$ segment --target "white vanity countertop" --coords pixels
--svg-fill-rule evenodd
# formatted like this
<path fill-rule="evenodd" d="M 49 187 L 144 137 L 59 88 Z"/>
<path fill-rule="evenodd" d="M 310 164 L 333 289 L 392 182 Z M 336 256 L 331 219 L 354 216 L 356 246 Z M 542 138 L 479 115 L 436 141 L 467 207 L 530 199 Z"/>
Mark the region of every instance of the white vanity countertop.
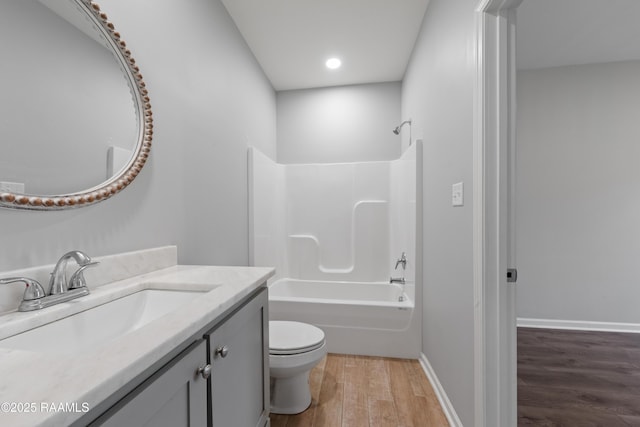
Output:
<path fill-rule="evenodd" d="M 90 295 L 35 312 L 23 313 L 11 313 L 0 316 L 0 339 L 53 320 L 86 309 L 87 304 L 93 305 L 146 288 L 168 288 L 177 289 L 181 286 L 193 289 L 215 285 L 220 285 L 174 311 L 159 318 L 144 326 L 113 341 L 107 346 L 70 355 L 51 354 L 2 348 L 0 343 L 0 426 L 61 426 L 71 424 L 108 397 L 217 318 L 227 310 L 248 296 L 274 274 L 273 268 L 247 267 L 185 266 L 177 265 L 115 282 L 93 289 Z M 67 405 L 66 409 L 60 411 L 60 405 Z M 25 412 L 34 408 L 35 412 Z"/>

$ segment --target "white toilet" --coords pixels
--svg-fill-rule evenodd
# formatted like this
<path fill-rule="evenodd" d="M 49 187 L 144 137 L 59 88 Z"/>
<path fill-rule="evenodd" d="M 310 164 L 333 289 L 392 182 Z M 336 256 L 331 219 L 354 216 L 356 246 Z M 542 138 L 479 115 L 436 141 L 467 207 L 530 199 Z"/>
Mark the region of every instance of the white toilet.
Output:
<path fill-rule="evenodd" d="M 327 354 L 324 332 L 315 326 L 303 323 L 290 321 L 269 321 L 269 339 L 271 390 L 271 412 L 277 414 L 296 414 L 302 412 L 310 406 L 311 398 L 309 383 L 309 374 L 312 368 Z"/>

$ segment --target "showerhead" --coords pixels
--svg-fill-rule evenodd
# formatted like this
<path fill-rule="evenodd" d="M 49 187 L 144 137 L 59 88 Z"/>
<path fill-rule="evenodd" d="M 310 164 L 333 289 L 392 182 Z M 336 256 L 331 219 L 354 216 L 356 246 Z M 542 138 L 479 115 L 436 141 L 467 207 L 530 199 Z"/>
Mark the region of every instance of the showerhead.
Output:
<path fill-rule="evenodd" d="M 408 124 L 411 126 L 412 121 L 410 118 L 409 120 L 403 121 L 400 125 L 396 127 L 393 131 L 394 134 L 399 135 L 400 133 L 401 128 L 406 124 Z"/>

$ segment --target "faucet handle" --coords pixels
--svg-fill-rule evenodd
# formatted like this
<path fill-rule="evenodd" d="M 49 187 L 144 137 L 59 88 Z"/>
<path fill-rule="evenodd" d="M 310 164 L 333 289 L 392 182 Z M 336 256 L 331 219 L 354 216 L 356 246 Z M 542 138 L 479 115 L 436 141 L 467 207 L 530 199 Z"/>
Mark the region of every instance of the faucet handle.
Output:
<path fill-rule="evenodd" d="M 85 264 L 84 264 L 77 269 L 69 279 L 69 290 L 74 289 L 82 288 L 87 286 L 86 281 L 83 275 L 84 270 L 89 267 L 95 266 L 100 263 L 97 261 L 91 261 Z"/>
<path fill-rule="evenodd" d="M 401 256 L 397 261 L 395 265 L 395 269 L 397 270 L 399 264 L 400 265 L 401 264 L 404 271 L 406 268 L 406 266 L 407 260 L 405 252 L 402 252 Z"/>
<path fill-rule="evenodd" d="M 44 290 L 38 281 L 29 278 L 23 277 L 13 277 L 9 278 L 0 279 L 0 284 L 7 284 L 17 282 L 21 282 L 25 283 L 26 287 L 23 297 L 23 301 L 27 301 L 36 300 L 42 298 L 46 295 Z"/>

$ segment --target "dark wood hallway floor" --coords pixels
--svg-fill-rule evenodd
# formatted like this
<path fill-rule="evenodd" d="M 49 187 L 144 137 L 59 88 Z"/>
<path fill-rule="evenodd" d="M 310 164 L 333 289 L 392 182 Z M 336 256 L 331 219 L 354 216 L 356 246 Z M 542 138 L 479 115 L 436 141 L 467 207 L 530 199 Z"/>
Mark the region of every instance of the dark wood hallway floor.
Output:
<path fill-rule="evenodd" d="M 518 328 L 518 425 L 583 427 L 594 426 L 612 427 L 621 426 L 640 426 L 640 334 L 558 330 L 530 328 Z"/>

